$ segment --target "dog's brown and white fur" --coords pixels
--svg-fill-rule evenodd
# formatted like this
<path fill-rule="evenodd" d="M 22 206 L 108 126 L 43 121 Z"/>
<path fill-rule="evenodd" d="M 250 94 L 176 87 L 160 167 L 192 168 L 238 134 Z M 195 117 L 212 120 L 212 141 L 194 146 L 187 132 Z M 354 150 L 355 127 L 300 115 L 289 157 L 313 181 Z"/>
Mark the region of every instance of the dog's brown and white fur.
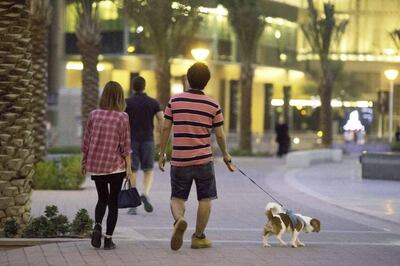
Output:
<path fill-rule="evenodd" d="M 301 247 L 306 246 L 299 239 L 299 234 L 302 230 L 306 233 L 313 232 L 320 232 L 320 221 L 317 219 L 309 217 L 296 213 L 297 219 L 296 224 L 292 224 L 291 220 L 282 207 L 276 203 L 272 202 L 268 203 L 265 209 L 268 220 L 264 227 L 263 240 L 263 247 L 269 247 L 268 241 L 268 237 L 272 234 L 276 236 L 282 246 L 287 246 L 286 242 L 282 240 L 282 235 L 286 232 L 292 232 L 291 242 L 291 246 L 295 248 L 301 246 Z"/>

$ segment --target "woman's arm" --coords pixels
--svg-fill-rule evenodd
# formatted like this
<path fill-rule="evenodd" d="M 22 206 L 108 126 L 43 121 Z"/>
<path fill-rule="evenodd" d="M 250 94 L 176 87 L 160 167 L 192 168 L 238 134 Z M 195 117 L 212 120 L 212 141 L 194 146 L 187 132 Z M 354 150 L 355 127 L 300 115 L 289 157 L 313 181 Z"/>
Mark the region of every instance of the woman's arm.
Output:
<path fill-rule="evenodd" d="M 136 176 L 134 175 L 133 174 L 131 166 L 131 154 L 129 154 L 129 155 L 125 157 L 126 167 L 127 178 L 129 178 L 131 186 L 134 187 L 136 187 Z"/>
<path fill-rule="evenodd" d="M 136 179 L 134 175 L 133 174 L 131 167 L 131 142 L 129 118 L 127 114 L 125 112 L 124 118 L 122 123 L 121 134 L 121 141 L 120 145 L 121 149 L 121 154 L 125 161 L 125 164 L 127 176 L 130 180 L 131 186 L 135 187 L 136 185 Z"/>
<path fill-rule="evenodd" d="M 91 124 L 92 126 L 91 119 L 91 113 L 90 113 L 87 120 L 86 127 L 84 133 L 83 139 L 81 147 L 82 156 L 81 157 L 81 171 L 82 175 L 85 175 L 86 173 L 86 168 L 87 156 L 89 149 L 90 140 L 91 134 Z"/>

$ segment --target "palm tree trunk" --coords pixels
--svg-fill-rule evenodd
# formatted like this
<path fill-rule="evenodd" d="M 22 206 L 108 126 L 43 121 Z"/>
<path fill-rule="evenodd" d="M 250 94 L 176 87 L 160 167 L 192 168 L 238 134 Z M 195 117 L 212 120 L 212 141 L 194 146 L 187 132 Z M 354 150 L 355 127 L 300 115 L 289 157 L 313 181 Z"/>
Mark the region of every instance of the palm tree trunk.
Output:
<path fill-rule="evenodd" d="M 50 19 L 50 4 L 48 1 L 46 5 L 42 6 L 37 3 L 32 3 L 33 5 L 37 5 L 44 10 L 33 9 L 34 11 L 38 11 L 37 14 L 32 14 L 31 24 L 32 38 L 32 65 L 33 75 L 32 84 L 34 88 L 33 95 L 33 112 L 35 121 L 34 125 L 35 135 L 34 147 L 35 153 L 35 162 L 43 161 L 46 155 L 46 115 L 47 105 L 48 83 L 47 64 L 48 66 L 48 34 Z"/>
<path fill-rule="evenodd" d="M 241 68 L 241 72 L 240 85 L 241 93 L 240 116 L 240 149 L 247 151 L 250 153 L 252 152 L 252 136 L 251 131 L 252 121 L 251 116 L 252 94 L 252 86 L 254 74 L 254 69 L 250 63 L 242 63 Z"/>
<path fill-rule="evenodd" d="M 170 69 L 170 64 L 168 59 L 156 58 L 155 75 L 156 75 L 157 85 L 157 98 L 160 103 L 162 109 L 164 109 L 166 106 L 170 98 L 171 94 L 171 87 L 170 82 L 171 78 Z"/>
<path fill-rule="evenodd" d="M 82 76 L 82 96 L 81 103 L 82 125 L 82 131 L 84 131 L 89 113 L 93 110 L 97 108 L 98 104 L 99 96 L 99 75 L 97 69 L 99 51 L 99 47 L 94 46 L 84 43 L 80 43 L 79 46 L 83 65 Z"/>
<path fill-rule="evenodd" d="M 325 147 L 330 147 L 332 144 L 332 109 L 331 104 L 332 94 L 333 82 L 331 70 L 327 61 L 323 65 L 323 77 L 321 82 L 319 91 L 321 103 L 320 118 L 320 127 L 323 132 L 322 141 L 322 145 Z"/>
<path fill-rule="evenodd" d="M 16 0 L 14 1 L 0 1 L 0 24 L 2 28 L 0 32 L 0 141 L 0 190 L 2 195 L 0 199 L 0 230 L 4 229 L 4 224 L 7 218 L 13 218 L 22 225 L 28 224 L 30 217 L 30 198 L 34 156 L 32 148 L 33 138 L 32 94 L 33 88 L 31 84 L 32 73 L 31 68 L 31 36 L 29 26 L 29 0 Z"/>

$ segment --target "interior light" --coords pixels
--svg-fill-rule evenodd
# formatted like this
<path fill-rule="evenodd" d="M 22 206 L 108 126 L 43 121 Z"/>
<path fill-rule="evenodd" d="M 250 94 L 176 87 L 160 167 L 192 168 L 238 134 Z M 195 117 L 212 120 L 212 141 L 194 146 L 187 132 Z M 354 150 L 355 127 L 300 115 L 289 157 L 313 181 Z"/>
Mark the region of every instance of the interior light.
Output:
<path fill-rule="evenodd" d="M 132 45 L 128 46 L 127 51 L 127 52 L 132 53 L 135 51 L 135 46 Z"/>
<path fill-rule="evenodd" d="M 281 61 L 286 62 L 287 60 L 287 55 L 283 53 L 281 53 L 279 57 Z"/>
<path fill-rule="evenodd" d="M 143 26 L 138 26 L 136 30 L 136 33 L 141 34 L 139 33 L 143 32 L 144 29 Z"/>
<path fill-rule="evenodd" d="M 276 39 L 280 39 L 281 35 L 281 32 L 278 30 L 276 30 L 274 34 L 274 35 Z"/>

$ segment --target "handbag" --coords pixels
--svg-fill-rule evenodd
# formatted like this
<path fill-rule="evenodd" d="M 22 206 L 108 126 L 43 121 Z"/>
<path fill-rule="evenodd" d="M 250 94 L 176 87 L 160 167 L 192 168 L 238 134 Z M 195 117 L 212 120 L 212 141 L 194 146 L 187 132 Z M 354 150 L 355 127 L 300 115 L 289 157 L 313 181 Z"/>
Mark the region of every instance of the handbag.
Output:
<path fill-rule="evenodd" d="M 126 179 L 123 185 L 122 189 L 119 193 L 118 198 L 118 208 L 132 208 L 140 206 L 142 202 L 141 201 L 139 194 L 136 188 L 137 187 L 131 187 L 130 181 L 129 183 L 127 179 Z"/>

